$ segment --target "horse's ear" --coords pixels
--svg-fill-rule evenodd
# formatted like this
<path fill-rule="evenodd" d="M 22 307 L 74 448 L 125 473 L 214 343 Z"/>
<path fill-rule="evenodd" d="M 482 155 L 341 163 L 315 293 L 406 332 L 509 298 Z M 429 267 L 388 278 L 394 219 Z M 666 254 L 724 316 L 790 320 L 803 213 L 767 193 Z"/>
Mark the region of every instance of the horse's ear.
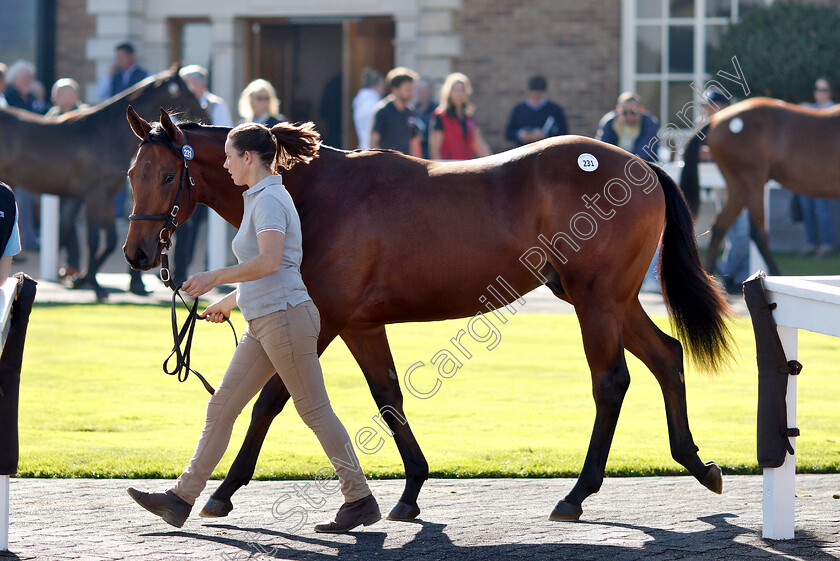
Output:
<path fill-rule="evenodd" d="M 180 137 L 180 133 L 167 112 L 161 107 L 160 114 L 160 123 L 162 128 L 169 138 L 174 141 L 178 141 Z"/>
<path fill-rule="evenodd" d="M 144 140 L 151 129 L 151 125 L 144 119 L 129 105 L 127 109 L 127 119 L 134 133 L 139 139 Z"/>

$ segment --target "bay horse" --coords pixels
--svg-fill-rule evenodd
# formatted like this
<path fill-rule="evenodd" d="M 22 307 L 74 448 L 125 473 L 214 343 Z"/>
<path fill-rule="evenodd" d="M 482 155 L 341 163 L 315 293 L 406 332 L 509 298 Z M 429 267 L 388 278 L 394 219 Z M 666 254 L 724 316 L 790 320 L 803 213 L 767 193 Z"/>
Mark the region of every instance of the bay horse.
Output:
<path fill-rule="evenodd" d="M 126 173 L 136 150 L 136 141 L 131 131 L 125 129 L 123 122 L 127 108 L 131 103 L 143 115 L 156 116 L 162 107 L 177 111 L 195 119 L 207 118 L 198 101 L 180 78 L 177 65 L 168 70 L 147 78 L 121 93 L 93 107 L 69 112 L 55 119 L 48 119 L 36 114 L 14 108 L 0 109 L 0 178 L 12 185 L 19 185 L 34 192 L 74 197 L 84 200 L 87 217 L 89 260 L 86 277 L 77 284 L 91 284 L 100 300 L 107 295 L 96 281 L 96 273 L 116 247 L 115 209 L 113 203 L 115 194 L 125 187 Z M 105 230 L 105 247 L 100 251 L 100 230 Z"/>
<path fill-rule="evenodd" d="M 624 356 L 625 347 L 652 370 L 663 391 L 672 456 L 707 488 L 721 493 L 721 471 L 714 462 L 702 463 L 688 426 L 681 343 L 657 329 L 637 300 L 641 283 L 664 229 L 660 267 L 664 293 L 677 333 L 686 343 L 690 356 L 714 371 L 729 355 L 726 301 L 700 265 L 691 218 L 679 187 L 661 170 L 613 146 L 584 137 L 564 135 L 473 161 L 440 163 L 415 158 L 391 151 L 365 150 L 350 152 L 322 146 L 316 160 L 283 172 L 283 181 L 301 217 L 303 236 L 302 276 L 323 318 L 317 353 L 322 353 L 337 335 L 345 342 L 364 374 L 377 407 L 389 426 L 405 466 L 406 485 L 389 518 L 408 520 L 419 515 L 418 494 L 429 473 L 428 464 L 406 420 L 399 379 L 386 336 L 385 324 L 478 316 L 490 282 L 501 277 L 516 294 L 524 294 L 545 283 L 557 297 L 573 304 L 580 324 L 585 355 L 590 367 L 597 413 L 588 451 L 578 481 L 550 514 L 554 520 L 578 520 L 583 500 L 600 488 L 620 408 L 630 380 Z M 222 166 L 227 128 L 175 123 L 162 111 L 159 123 L 149 123 L 129 109 L 128 122 L 142 142 L 129 175 L 135 198 L 134 213 L 145 219 L 131 221 L 123 252 L 131 266 L 146 271 L 160 263 L 162 226 L 173 211 L 179 224 L 188 219 L 196 203 L 205 203 L 238 228 L 243 213 L 242 187 L 235 186 Z M 231 495 L 250 480 L 268 427 L 290 397 L 278 374 L 265 385 L 254 407 L 247 437 L 227 476 L 202 510 L 204 516 L 225 516 L 232 508 Z M 192 147 L 188 171 L 181 153 L 185 143 Z M 196 182 L 179 180 L 186 170 Z"/>
<path fill-rule="evenodd" d="M 755 233 L 755 241 L 773 276 L 781 274 L 769 248 L 769 238 L 764 225 L 764 189 L 768 180 L 773 179 L 794 193 L 811 197 L 840 198 L 840 106 L 828 109 L 816 109 L 787 103 L 777 99 L 757 97 L 745 100 L 723 109 L 711 116 L 707 127 L 700 132 L 706 136 L 711 154 L 726 182 L 727 187 L 724 205 L 714 220 L 711 230 L 711 238 L 705 259 L 706 271 L 713 271 L 716 257 L 726 234 L 745 206 L 748 210 Z M 696 167 L 698 158 L 686 159 L 686 168 L 691 164 Z"/>

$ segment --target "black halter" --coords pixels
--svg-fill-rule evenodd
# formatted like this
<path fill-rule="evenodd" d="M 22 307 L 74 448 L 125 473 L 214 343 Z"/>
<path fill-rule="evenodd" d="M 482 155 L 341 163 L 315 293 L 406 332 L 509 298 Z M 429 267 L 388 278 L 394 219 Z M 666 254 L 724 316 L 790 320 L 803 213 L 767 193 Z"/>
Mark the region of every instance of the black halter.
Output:
<path fill-rule="evenodd" d="M 192 206 L 194 181 L 189 172 L 189 161 L 195 157 L 194 149 L 186 142 L 186 133 L 182 131 L 185 143 L 180 146 L 166 136 L 167 146 L 181 158 L 183 162 L 180 184 L 173 206 L 169 214 L 153 215 L 131 214 L 128 220 L 137 220 L 164 221 L 165 223 L 159 234 L 159 243 L 161 254 L 161 266 L 159 275 L 164 284 L 173 291 L 171 310 L 171 321 L 174 347 L 162 365 L 166 375 L 175 375 L 180 382 L 185 382 L 191 372 L 196 375 L 209 393 L 213 395 L 215 390 L 200 373 L 190 367 L 191 346 L 196 322 L 199 318 L 197 311 L 199 301 L 196 297 L 190 307 L 180 292 L 180 287 L 174 284 L 168 260 L 168 252 L 172 244 L 172 236 L 179 225 L 177 218 L 180 210 L 179 204 L 184 191 L 188 192 L 190 208 Z M 182 327 L 178 329 L 176 297 L 179 298 L 189 313 L 188 317 Z M 235 342 L 238 346 L 238 339 L 232 323 L 228 317 L 227 322 L 233 331 Z M 173 356 L 176 364 L 172 370 L 167 367 Z M 140 144 L 152 143 L 148 136 Z"/>
<path fill-rule="evenodd" d="M 189 198 L 189 208 L 192 204 L 195 181 L 190 175 L 189 166 L 189 161 L 193 159 L 195 154 L 194 150 L 186 141 L 186 133 L 182 131 L 185 143 L 180 146 L 167 136 L 166 145 L 183 160 L 183 170 L 181 174 L 180 183 L 172 208 L 169 214 L 154 215 L 136 214 L 129 215 L 129 220 L 139 220 L 164 221 L 165 223 L 159 234 L 159 244 L 161 252 L 161 266 L 159 275 L 164 284 L 176 292 L 178 288 L 174 286 L 168 260 L 168 251 L 171 247 L 172 241 L 172 236 L 179 225 L 177 217 L 180 211 L 179 203 L 186 188 Z M 141 143 L 141 148 L 144 144 L 152 143 L 147 136 Z"/>

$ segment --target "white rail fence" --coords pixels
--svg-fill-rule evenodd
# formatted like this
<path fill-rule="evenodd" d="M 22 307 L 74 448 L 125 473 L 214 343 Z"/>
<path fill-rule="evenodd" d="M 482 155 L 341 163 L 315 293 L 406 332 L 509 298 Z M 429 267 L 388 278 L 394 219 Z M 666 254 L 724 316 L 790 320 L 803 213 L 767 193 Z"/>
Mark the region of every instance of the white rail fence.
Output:
<path fill-rule="evenodd" d="M 5 345 L 9 333 L 11 316 L 12 305 L 17 295 L 18 287 L 18 279 L 14 278 L 9 278 L 0 288 L 0 325 L 2 325 L 2 330 L 0 330 L 0 354 L 2 354 L 2 349 Z M 9 540 L 10 496 L 10 475 L 0 475 L 0 551 L 7 551 Z"/>
<path fill-rule="evenodd" d="M 801 276 L 797 277 L 769 276 L 762 280 L 769 304 L 776 304 L 773 315 L 787 360 L 798 360 L 798 330 L 802 329 L 831 336 L 840 337 L 840 276 Z M 788 454 L 783 465 L 777 468 L 765 468 L 763 472 L 763 537 L 771 539 L 794 539 L 795 512 L 794 507 L 795 489 L 796 437 L 789 437 L 794 454 Z M 788 427 L 796 427 L 797 376 L 791 374 L 788 378 L 786 401 Z M 807 362 L 802 375 L 807 376 Z"/>

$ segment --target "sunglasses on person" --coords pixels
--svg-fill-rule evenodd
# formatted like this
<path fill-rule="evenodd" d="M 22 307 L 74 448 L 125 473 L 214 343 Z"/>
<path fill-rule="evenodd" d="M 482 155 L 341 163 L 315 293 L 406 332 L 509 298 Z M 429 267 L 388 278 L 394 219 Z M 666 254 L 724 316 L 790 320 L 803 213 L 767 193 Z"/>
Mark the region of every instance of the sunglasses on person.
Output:
<path fill-rule="evenodd" d="M 269 97 L 265 95 L 258 95 L 253 97 L 253 99 L 256 101 L 269 101 Z"/>
<path fill-rule="evenodd" d="M 829 92 L 830 90 L 829 88 L 825 87 L 817 87 L 816 86 L 815 91 L 820 92 Z"/>
<path fill-rule="evenodd" d="M 622 116 L 623 115 L 635 115 L 639 114 L 639 110 L 637 109 L 625 109 L 621 111 Z"/>

